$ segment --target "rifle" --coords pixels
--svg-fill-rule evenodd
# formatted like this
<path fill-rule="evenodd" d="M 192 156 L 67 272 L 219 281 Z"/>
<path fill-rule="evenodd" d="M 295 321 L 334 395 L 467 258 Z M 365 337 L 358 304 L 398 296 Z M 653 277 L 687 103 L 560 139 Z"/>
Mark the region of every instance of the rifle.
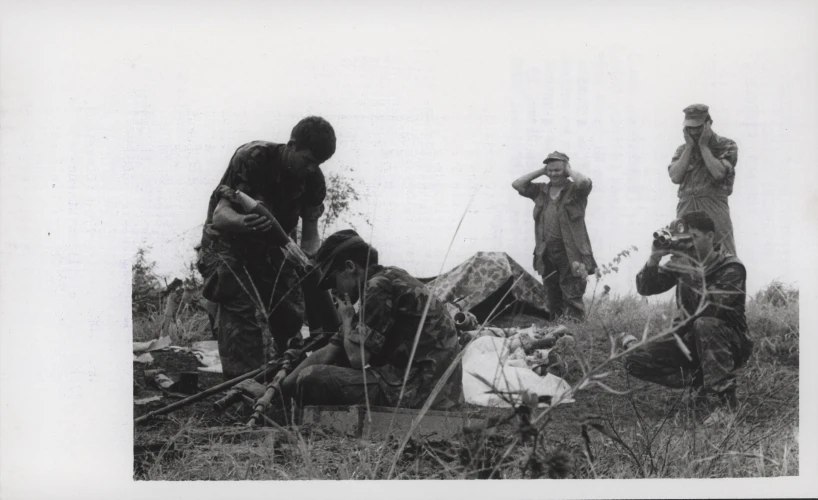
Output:
<path fill-rule="evenodd" d="M 283 230 L 272 213 L 260 202 L 240 191 L 232 192 L 231 200 L 239 204 L 246 212 L 260 215 L 272 221 L 272 228 L 266 233 L 270 243 L 282 249 L 283 253 L 298 264 L 298 273 L 301 277 L 301 284 L 304 295 L 307 320 L 311 332 L 325 331 L 323 332 L 337 331 L 341 322 L 329 292 L 318 288 L 320 277 L 314 264 L 301 249 Z"/>
<path fill-rule="evenodd" d="M 245 211 L 265 217 L 272 221 L 273 225 L 267 236 L 271 243 L 280 248 L 284 254 L 294 259 L 299 268 L 297 273 L 301 275 L 301 284 L 304 295 L 307 320 L 312 335 L 317 335 L 316 339 L 297 351 L 299 355 L 294 359 L 280 358 L 272 360 L 262 367 L 220 384 L 195 395 L 139 417 L 135 421 L 135 425 L 159 415 L 166 414 L 206 398 L 223 390 L 232 388 L 240 382 L 253 377 L 260 382 L 264 381 L 270 373 L 278 373 L 273 379 L 280 381 L 292 368 L 282 369 L 282 364 L 286 362 L 291 364 L 305 355 L 307 351 L 317 349 L 319 341 L 327 343 L 330 335 L 339 329 L 341 321 L 329 291 L 319 289 L 318 285 L 320 277 L 313 263 L 282 229 L 273 215 L 263 204 L 240 191 L 236 190 L 227 195 L 232 201 L 239 204 Z M 214 402 L 214 410 L 221 411 L 242 398 L 242 391 L 233 389 L 224 397 Z M 278 379 L 282 371 L 286 372 Z M 272 399 L 272 393 L 266 402 Z"/>
<path fill-rule="evenodd" d="M 136 425 L 160 415 L 166 414 L 194 403 L 227 389 L 231 389 L 239 383 L 250 378 L 254 378 L 258 381 L 264 381 L 269 374 L 276 372 L 280 374 L 284 370 L 284 366 L 292 366 L 295 361 L 299 362 L 304 359 L 307 352 L 317 349 L 327 344 L 332 333 L 324 333 L 316 337 L 299 349 L 288 350 L 282 357 L 269 361 L 265 366 L 234 378 L 194 395 L 138 417 L 133 421 Z M 238 397 L 230 394 L 216 402 L 224 408 L 241 397 L 241 391 L 237 391 Z M 227 397 L 231 397 L 233 401 L 224 401 Z"/>

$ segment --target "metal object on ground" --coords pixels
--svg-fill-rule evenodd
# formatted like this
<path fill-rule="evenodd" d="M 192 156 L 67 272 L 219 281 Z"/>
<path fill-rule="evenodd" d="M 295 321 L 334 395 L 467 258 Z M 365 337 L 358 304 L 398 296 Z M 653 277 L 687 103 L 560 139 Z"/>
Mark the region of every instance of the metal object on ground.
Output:
<path fill-rule="evenodd" d="M 181 393 L 190 395 L 195 394 L 199 391 L 198 384 L 198 372 L 185 372 L 180 374 L 180 379 L 170 388 Z"/>

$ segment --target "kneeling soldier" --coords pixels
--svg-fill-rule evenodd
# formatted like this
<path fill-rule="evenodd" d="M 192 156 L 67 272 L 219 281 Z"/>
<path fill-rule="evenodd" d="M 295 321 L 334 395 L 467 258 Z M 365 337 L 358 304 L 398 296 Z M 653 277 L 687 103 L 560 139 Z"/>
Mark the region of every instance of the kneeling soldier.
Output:
<path fill-rule="evenodd" d="M 454 322 L 443 303 L 433 295 L 425 285 L 402 269 L 378 265 L 378 252 L 352 230 L 344 230 L 329 236 L 315 257 L 322 270 L 321 288 L 332 289 L 339 300 L 339 311 L 342 321 L 341 330 L 331 339 L 329 344 L 311 355 L 288 375 L 282 384 L 282 391 L 302 405 L 348 405 L 368 403 L 375 406 L 397 406 L 406 370 L 410 370 L 400 407 L 420 408 L 459 353 L 459 344 Z M 461 368 L 456 367 L 434 401 L 432 408 L 445 410 L 458 405 L 462 401 Z M 410 367 L 410 357 L 421 320 L 423 321 Z M 360 314 L 354 314 L 353 305 L 361 299 Z M 422 316 L 429 301 L 427 315 Z"/>
<path fill-rule="evenodd" d="M 692 387 L 701 401 L 709 394 L 718 395 L 718 400 L 734 410 L 737 406 L 735 374 L 746 362 L 752 353 L 753 343 L 748 334 L 745 312 L 746 269 L 738 258 L 730 254 L 719 244 L 713 244 L 716 231 L 713 220 L 703 212 L 689 212 L 670 226 L 680 225 L 680 230 L 671 230 L 677 238 L 686 243 L 676 250 L 694 260 L 704 268 L 706 295 L 706 308 L 691 322 L 679 330 L 678 334 L 690 352 L 691 360 L 682 351 L 673 337 L 646 345 L 626 358 L 626 370 L 635 377 L 673 388 Z M 690 266 L 675 266 L 679 259 L 674 257 L 666 266 L 658 266 L 661 257 L 669 254 L 673 248 L 658 248 L 654 240 L 651 256 L 636 278 L 637 291 L 644 296 L 664 293 L 675 286 L 677 307 L 685 312 L 687 317 L 695 314 L 702 299 L 701 271 Z M 626 348 L 636 338 L 629 336 L 622 340 Z"/>

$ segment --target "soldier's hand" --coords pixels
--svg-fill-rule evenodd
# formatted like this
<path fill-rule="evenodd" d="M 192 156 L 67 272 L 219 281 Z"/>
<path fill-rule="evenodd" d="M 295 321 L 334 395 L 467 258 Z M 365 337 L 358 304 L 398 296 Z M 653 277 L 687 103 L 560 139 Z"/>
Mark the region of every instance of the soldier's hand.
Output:
<path fill-rule="evenodd" d="M 270 230 L 272 226 L 272 221 L 266 217 L 255 214 L 248 214 L 243 216 L 241 222 L 245 232 L 251 233 L 258 232 L 265 232 Z"/>
<path fill-rule="evenodd" d="M 668 249 L 664 248 L 659 248 L 655 246 L 655 240 L 651 245 L 651 253 L 648 261 L 648 265 L 658 265 L 661 258 L 672 253 L 672 251 Z"/>
<path fill-rule="evenodd" d="M 245 394 L 254 399 L 257 399 L 263 396 L 266 391 L 265 386 L 259 383 L 252 379 L 248 379 L 238 383 L 235 387 L 236 389 L 240 390 Z"/>
<path fill-rule="evenodd" d="M 344 325 L 348 327 L 351 327 L 355 314 L 353 306 L 347 294 L 345 294 L 342 300 L 338 301 L 338 313 L 341 320 Z"/>
<path fill-rule="evenodd" d="M 684 126 L 683 131 L 685 142 L 687 146 L 692 147 L 696 144 L 694 140 L 690 134 L 686 126 L 685 128 Z"/>
<path fill-rule="evenodd" d="M 709 122 L 705 122 L 703 126 L 703 130 L 701 136 L 699 137 L 698 144 L 701 147 L 705 147 L 708 145 L 713 133 Z"/>

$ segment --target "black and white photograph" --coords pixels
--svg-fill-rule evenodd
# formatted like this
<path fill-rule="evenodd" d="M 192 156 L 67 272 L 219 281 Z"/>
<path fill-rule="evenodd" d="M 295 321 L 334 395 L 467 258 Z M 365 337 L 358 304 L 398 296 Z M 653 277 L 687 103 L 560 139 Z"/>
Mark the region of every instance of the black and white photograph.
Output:
<path fill-rule="evenodd" d="M 389 496 L 393 498 L 761 498 L 818 496 L 815 428 L 816 412 L 814 310 L 800 311 L 801 296 L 814 305 L 818 238 L 818 3 L 812 1 L 342 2 L 49 1 L 3 2 L 0 11 L 0 486 L 1 498 L 305 498 Z"/>

